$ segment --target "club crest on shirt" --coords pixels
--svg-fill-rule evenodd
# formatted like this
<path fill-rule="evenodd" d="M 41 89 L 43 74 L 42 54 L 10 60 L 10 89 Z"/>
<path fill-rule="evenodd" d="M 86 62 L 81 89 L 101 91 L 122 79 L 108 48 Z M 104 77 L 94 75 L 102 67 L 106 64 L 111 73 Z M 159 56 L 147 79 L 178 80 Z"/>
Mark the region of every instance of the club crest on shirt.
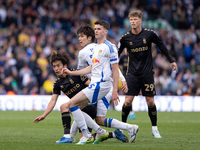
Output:
<path fill-rule="evenodd" d="M 130 41 L 129 45 L 133 45 L 132 41 L 131 43 Z"/>
<path fill-rule="evenodd" d="M 143 38 L 143 43 L 146 44 L 147 43 L 145 38 Z"/>
<path fill-rule="evenodd" d="M 64 87 L 65 86 L 61 85 L 60 88 L 63 89 Z"/>
<path fill-rule="evenodd" d="M 82 81 L 85 81 L 86 77 L 85 75 L 80 75 Z"/>
<path fill-rule="evenodd" d="M 98 54 L 100 55 L 102 52 L 102 50 L 99 50 Z"/>

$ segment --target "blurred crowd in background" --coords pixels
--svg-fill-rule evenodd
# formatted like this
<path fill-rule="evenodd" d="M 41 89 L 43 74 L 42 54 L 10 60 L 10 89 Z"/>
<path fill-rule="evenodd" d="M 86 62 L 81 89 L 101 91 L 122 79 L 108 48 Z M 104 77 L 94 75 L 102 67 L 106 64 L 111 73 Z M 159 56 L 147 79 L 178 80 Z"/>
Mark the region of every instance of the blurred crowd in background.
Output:
<path fill-rule="evenodd" d="M 128 20 L 128 12 L 139 9 L 143 12 L 143 20 L 158 21 L 165 22 L 166 25 L 158 28 L 153 26 L 151 28 L 156 32 L 166 45 L 168 49 L 177 62 L 178 68 L 178 73 L 172 71 L 170 64 L 155 45 L 153 45 L 152 52 L 155 70 L 155 82 L 157 91 L 157 95 L 196 95 L 200 96 L 200 9 L 200 0 L 113 0 L 109 1 L 105 0 L 0 0 L 0 94 L 24 94 L 28 95 L 37 94 L 52 94 L 52 88 L 56 77 L 51 66 L 48 61 L 50 53 L 54 50 L 66 51 L 70 57 L 70 62 L 69 67 L 76 68 L 77 62 L 77 55 L 80 49 L 76 32 L 80 25 L 89 24 L 93 27 L 95 20 L 102 19 L 108 21 L 111 26 L 107 39 L 117 45 L 121 36 L 131 29 Z M 121 71 L 125 74 L 127 65 L 127 59 L 126 50 L 124 50 L 119 63 Z M 124 94 L 120 89 L 121 81 L 119 87 L 119 93 Z"/>

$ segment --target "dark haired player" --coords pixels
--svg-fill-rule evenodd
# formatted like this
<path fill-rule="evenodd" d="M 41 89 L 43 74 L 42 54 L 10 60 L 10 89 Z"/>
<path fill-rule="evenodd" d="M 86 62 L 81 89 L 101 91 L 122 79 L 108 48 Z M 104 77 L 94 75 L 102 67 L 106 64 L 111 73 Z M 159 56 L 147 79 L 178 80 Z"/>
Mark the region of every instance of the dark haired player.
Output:
<path fill-rule="evenodd" d="M 57 51 L 54 51 L 50 56 L 50 62 L 56 75 L 57 75 L 57 78 L 54 84 L 53 90 L 53 94 L 45 112 L 40 116 L 34 119 L 33 123 L 37 123 L 42 120 L 46 118 L 46 117 L 53 109 L 56 104 L 58 98 L 61 93 L 61 90 L 67 97 L 71 98 L 79 92 L 90 84 L 90 81 L 87 76 L 83 75 L 77 76 L 73 76 L 65 75 L 61 74 L 62 69 L 67 67 L 69 63 L 69 57 L 66 53 Z M 71 118 L 69 112 L 66 112 L 61 106 L 60 110 L 62 114 L 62 120 L 64 131 L 64 136 L 58 141 L 55 142 L 57 143 L 72 143 L 74 140 L 74 138 L 71 138 L 70 134 Z M 96 105 L 92 106 L 88 105 L 88 106 L 81 110 L 83 111 L 90 115 L 93 120 L 96 116 Z"/>
<path fill-rule="evenodd" d="M 118 51 L 119 57 L 122 52 L 124 48 L 127 48 L 128 56 L 128 67 L 126 77 L 128 87 L 128 91 L 125 97 L 125 102 L 122 109 L 122 121 L 125 122 L 127 121 L 127 117 L 131 109 L 134 96 L 137 96 L 141 89 L 143 97 L 145 96 L 148 107 L 148 112 L 152 125 L 152 133 L 155 138 L 161 138 L 157 126 L 157 111 L 156 106 L 154 102 L 154 95 L 156 95 L 156 91 L 154 81 L 154 77 L 153 64 L 151 46 L 154 42 L 159 48 L 162 53 L 166 56 L 172 67 L 175 72 L 177 69 L 177 65 L 175 61 L 172 57 L 160 38 L 156 34 L 153 30 L 145 29 L 141 28 L 142 18 L 142 12 L 139 10 L 135 10 L 137 11 L 130 12 L 128 17 L 129 17 L 130 24 L 132 28 L 131 30 L 121 37 L 119 45 L 119 53 Z"/>

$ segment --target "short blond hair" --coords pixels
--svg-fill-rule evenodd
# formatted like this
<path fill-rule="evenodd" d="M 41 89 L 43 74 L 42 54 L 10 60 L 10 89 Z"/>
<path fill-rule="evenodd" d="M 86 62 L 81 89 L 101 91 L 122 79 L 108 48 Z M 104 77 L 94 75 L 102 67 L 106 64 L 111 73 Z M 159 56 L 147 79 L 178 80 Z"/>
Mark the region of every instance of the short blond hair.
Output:
<path fill-rule="evenodd" d="M 130 18 L 131 17 L 137 17 L 141 19 L 142 19 L 143 14 L 142 13 L 140 10 L 137 10 L 130 12 L 128 16 L 129 20 Z"/>

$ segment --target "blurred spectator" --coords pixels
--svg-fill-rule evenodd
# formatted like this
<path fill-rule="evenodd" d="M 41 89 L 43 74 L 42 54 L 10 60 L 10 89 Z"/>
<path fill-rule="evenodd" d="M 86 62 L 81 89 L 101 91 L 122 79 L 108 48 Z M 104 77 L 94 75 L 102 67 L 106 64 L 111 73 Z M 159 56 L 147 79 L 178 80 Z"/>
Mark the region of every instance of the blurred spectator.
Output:
<path fill-rule="evenodd" d="M 200 1 L 196 0 L 141 0 L 114 0 L 110 1 L 100 0 L 96 1 L 82 0 L 72 0 L 68 1 L 62 0 L 50 0 L 46 1 L 34 0 L 22 0 L 8 1 L 2 0 L 0 3 L 0 94 L 5 94 L 10 90 L 17 94 L 48 94 L 51 92 L 43 88 L 54 76 L 51 65 L 48 62 L 48 57 L 52 50 L 59 50 L 68 52 L 70 56 L 70 62 L 69 67 L 76 68 L 77 62 L 77 56 L 78 52 L 81 48 L 78 43 L 76 32 L 81 25 L 90 24 L 93 26 L 96 20 L 101 19 L 108 21 L 111 25 L 107 38 L 117 45 L 121 36 L 130 30 L 130 26 L 129 21 L 126 17 L 130 11 L 140 9 L 143 13 L 143 20 L 151 21 L 143 28 L 151 26 L 154 31 L 161 37 L 172 55 L 176 58 L 178 66 L 178 74 L 171 73 L 170 65 L 159 51 L 156 46 L 152 46 L 152 53 L 155 69 L 155 81 L 157 85 L 157 93 L 160 95 L 164 94 L 179 95 L 187 94 L 192 95 L 200 95 L 200 89 L 198 85 L 200 66 Z M 124 75 L 126 71 L 128 58 L 125 51 L 119 62 L 120 68 Z"/>
<path fill-rule="evenodd" d="M 52 94 L 53 90 L 53 85 L 55 81 L 55 76 L 52 74 L 50 74 L 46 80 L 44 82 L 42 88 L 43 94 L 45 95 L 49 94 L 48 95 Z"/>

